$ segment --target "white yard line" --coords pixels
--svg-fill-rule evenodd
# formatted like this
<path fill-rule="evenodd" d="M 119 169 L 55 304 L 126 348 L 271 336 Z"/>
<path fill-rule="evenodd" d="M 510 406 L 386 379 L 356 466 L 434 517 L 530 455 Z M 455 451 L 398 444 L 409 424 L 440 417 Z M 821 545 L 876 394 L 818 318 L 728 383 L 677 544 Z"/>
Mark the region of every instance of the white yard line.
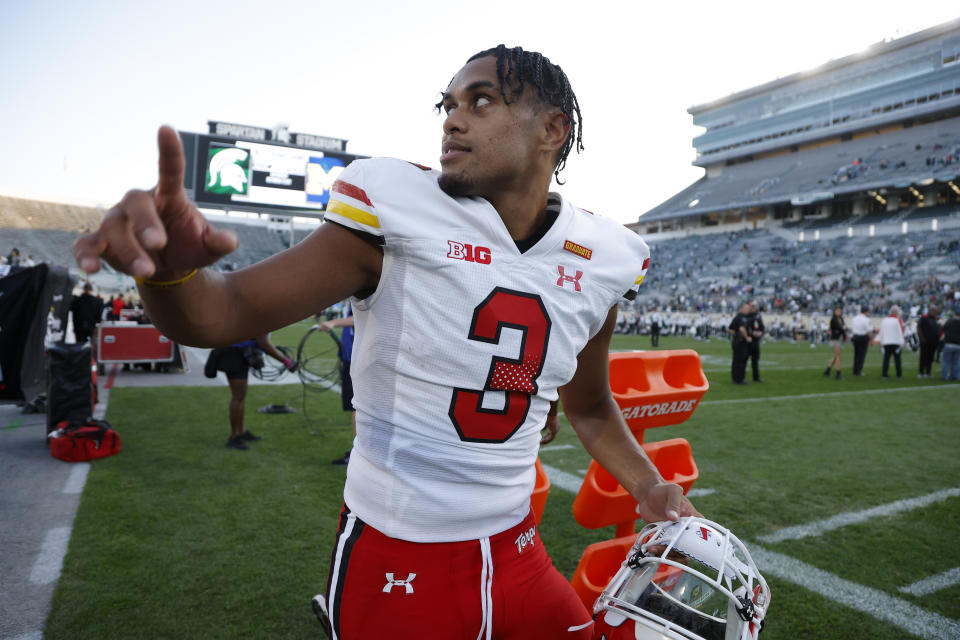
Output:
<path fill-rule="evenodd" d="M 785 555 L 766 550 L 758 545 L 751 545 L 751 554 L 764 575 L 772 575 L 824 596 L 830 604 L 839 603 L 898 627 L 914 635 L 927 640 L 955 640 L 960 637 L 960 622 L 928 611 L 880 591 L 854 583 Z"/>
<path fill-rule="evenodd" d="M 575 449 L 576 447 L 574 445 L 567 444 L 563 445 L 550 445 L 544 446 L 540 448 L 540 452 L 547 452 L 565 450 Z"/>
<path fill-rule="evenodd" d="M 576 475 L 542 463 L 542 466 L 547 475 L 551 485 L 575 494 L 578 493 L 583 481 L 582 477 Z"/>
<path fill-rule="evenodd" d="M 707 405 L 736 404 L 743 403 L 761 403 L 780 400 L 796 400 L 857 395 L 865 395 L 896 392 L 940 390 L 951 389 L 960 390 L 960 385 L 942 384 L 943 385 L 900 387 L 893 387 L 881 389 L 874 389 L 855 391 L 835 392 L 763 397 L 707 401 L 700 402 L 698 406 Z"/>
<path fill-rule="evenodd" d="M 761 541 L 771 543 L 789 540 L 796 540 L 812 536 L 817 536 L 829 531 L 853 524 L 865 522 L 874 518 L 894 515 L 902 512 L 919 508 L 954 497 L 960 496 L 960 488 L 947 488 L 919 497 L 901 500 L 860 511 L 843 513 L 829 518 L 786 528 L 758 537 Z"/>
<path fill-rule="evenodd" d="M 916 596 L 925 596 L 940 590 L 948 588 L 960 583 L 960 567 L 955 567 L 944 572 L 924 579 L 905 587 L 898 588 L 900 592 Z"/>
<path fill-rule="evenodd" d="M 49 584 L 58 580 L 62 567 L 63 560 L 66 554 L 71 532 L 71 527 L 56 527 L 48 530 L 39 553 L 33 565 L 29 579 L 31 583 L 41 585 Z"/>
<path fill-rule="evenodd" d="M 81 494 L 85 485 L 90 466 L 90 462 L 74 463 L 70 471 L 68 478 L 62 491 L 63 493 L 72 495 Z"/>

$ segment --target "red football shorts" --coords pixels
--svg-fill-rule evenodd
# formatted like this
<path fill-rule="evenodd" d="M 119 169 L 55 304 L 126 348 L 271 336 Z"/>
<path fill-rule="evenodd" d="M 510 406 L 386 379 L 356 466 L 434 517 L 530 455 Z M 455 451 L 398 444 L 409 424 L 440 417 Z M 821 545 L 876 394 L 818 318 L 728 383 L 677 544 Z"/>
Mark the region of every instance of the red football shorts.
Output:
<path fill-rule="evenodd" d="M 528 640 L 543 639 L 586 640 L 592 637 L 593 620 L 566 579 L 555 569 L 538 536 L 533 512 L 517 526 L 488 538 L 458 542 L 418 543 L 390 538 L 362 521 L 345 506 L 341 514 L 326 592 L 332 640 L 410 639 L 475 640 Z"/>

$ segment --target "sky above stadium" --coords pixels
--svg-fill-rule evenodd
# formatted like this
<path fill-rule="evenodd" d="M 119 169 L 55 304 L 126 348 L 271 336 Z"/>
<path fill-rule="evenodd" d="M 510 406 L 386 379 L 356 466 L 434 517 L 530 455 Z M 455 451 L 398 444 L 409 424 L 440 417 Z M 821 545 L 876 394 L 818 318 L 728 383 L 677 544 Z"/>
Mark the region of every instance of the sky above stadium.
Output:
<path fill-rule="evenodd" d="M 955 0 L 881 0 L 870 2 L 689 1 L 668 3 L 498 0 L 476 3 L 389 0 L 244 2 L 235 0 L 141 2 L 0 0 L 0 193 L 105 206 L 117 201 L 128 188 L 151 186 L 156 178 L 155 131 L 163 122 L 185 131 L 206 132 L 208 119 L 268 127 L 284 122 L 294 131 L 349 139 L 348 152 L 390 156 L 438 167 L 442 119 L 432 108 L 451 77 L 472 53 L 502 43 L 540 51 L 565 68 L 583 112 L 585 151 L 569 160 L 560 191 L 578 205 L 628 223 L 701 177 L 702 170 L 693 166 L 692 138 L 700 133 L 685 109 L 861 51 L 869 46 L 960 17 Z"/>

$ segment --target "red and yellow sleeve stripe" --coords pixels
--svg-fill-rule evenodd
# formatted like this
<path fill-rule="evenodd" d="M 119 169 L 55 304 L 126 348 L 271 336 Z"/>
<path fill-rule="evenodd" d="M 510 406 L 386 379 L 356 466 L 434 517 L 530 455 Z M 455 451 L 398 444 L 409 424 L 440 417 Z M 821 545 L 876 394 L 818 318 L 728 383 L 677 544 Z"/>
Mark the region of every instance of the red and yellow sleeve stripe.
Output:
<path fill-rule="evenodd" d="M 645 275 L 650 264 L 650 259 L 649 257 L 644 260 L 641 268 L 642 272 L 637 278 L 634 285 L 639 286 L 643 282 Z"/>
<path fill-rule="evenodd" d="M 332 187 L 330 199 L 327 208 L 327 213 L 333 213 L 364 226 L 380 229 L 380 221 L 374 210 L 374 206 L 367 196 L 363 189 L 338 179 Z"/>

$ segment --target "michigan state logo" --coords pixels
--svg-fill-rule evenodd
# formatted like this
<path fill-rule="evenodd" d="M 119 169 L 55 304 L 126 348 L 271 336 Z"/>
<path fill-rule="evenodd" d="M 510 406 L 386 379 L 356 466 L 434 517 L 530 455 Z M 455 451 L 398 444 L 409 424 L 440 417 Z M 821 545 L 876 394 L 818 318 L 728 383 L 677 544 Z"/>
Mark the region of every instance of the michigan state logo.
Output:
<path fill-rule="evenodd" d="M 249 150 L 235 147 L 218 148 L 212 147 L 209 150 L 206 188 L 207 192 L 218 194 L 246 194 L 249 186 L 249 173 L 250 155 Z"/>

